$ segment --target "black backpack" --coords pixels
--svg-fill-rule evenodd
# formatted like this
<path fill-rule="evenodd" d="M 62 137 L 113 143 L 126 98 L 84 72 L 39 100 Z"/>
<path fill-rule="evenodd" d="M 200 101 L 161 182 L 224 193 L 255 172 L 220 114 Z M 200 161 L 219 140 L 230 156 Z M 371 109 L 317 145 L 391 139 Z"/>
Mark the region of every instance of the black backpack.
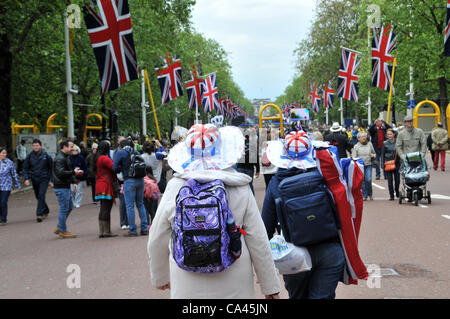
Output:
<path fill-rule="evenodd" d="M 280 197 L 275 200 L 276 202 L 277 215 L 286 241 L 290 242 L 297 246 L 304 246 L 316 244 L 337 238 L 340 225 L 336 207 L 323 178 L 318 169 L 314 169 L 283 179 L 279 184 L 278 189 Z"/>
<path fill-rule="evenodd" d="M 134 178 L 142 178 L 146 176 L 146 164 L 140 153 L 137 152 L 133 150 L 133 151 L 129 152 L 130 156 L 129 155 L 130 166 L 128 170 L 128 176 Z"/>

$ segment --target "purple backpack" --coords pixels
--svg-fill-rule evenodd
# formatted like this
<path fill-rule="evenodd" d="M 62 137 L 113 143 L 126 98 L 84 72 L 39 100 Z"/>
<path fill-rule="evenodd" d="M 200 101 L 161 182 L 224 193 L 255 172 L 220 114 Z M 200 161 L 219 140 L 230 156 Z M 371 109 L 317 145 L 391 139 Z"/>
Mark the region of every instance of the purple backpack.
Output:
<path fill-rule="evenodd" d="M 173 236 L 173 252 L 174 258 L 179 267 L 188 271 L 204 273 L 215 273 L 220 272 L 228 268 L 235 260 L 232 255 L 229 248 L 230 242 L 230 237 L 227 231 L 226 221 L 233 216 L 228 205 L 225 187 L 222 181 L 218 180 L 214 180 L 206 183 L 202 183 L 193 179 L 188 179 L 180 189 L 176 199 L 176 207 Z"/>

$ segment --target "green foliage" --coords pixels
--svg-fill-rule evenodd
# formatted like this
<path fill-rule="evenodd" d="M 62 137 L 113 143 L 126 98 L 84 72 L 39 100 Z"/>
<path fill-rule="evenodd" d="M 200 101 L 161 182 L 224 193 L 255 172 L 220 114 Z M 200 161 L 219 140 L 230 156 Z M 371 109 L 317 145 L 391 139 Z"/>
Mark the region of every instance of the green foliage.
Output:
<path fill-rule="evenodd" d="M 398 43 L 393 53 L 398 62 L 395 78 L 396 95 L 392 98 L 397 110 L 405 112 L 407 96 L 404 95 L 409 89 L 409 76 L 410 66 L 413 66 L 413 80 L 416 102 L 422 101 L 426 98 L 437 100 L 443 111 L 448 103 L 448 85 L 450 78 L 450 59 L 443 56 L 443 30 L 445 19 L 445 0 L 365 0 L 361 1 L 349 0 L 317 0 L 315 14 L 308 37 L 299 43 L 294 55 L 297 60 L 297 73 L 292 82 L 285 90 L 284 94 L 278 98 L 277 102 L 289 103 L 296 102 L 302 96 L 308 95 L 310 85 L 317 84 L 323 85 L 332 79 L 336 89 L 341 52 L 341 46 L 360 51 L 359 57 L 361 61 L 359 72 L 359 103 L 347 102 L 354 115 L 348 113 L 345 117 L 353 117 L 359 121 L 367 116 L 366 102 L 370 91 L 372 103 L 372 118 L 377 117 L 378 111 L 377 107 L 388 103 L 388 92 L 371 86 L 371 55 L 368 43 L 368 20 L 371 14 L 368 10 L 369 5 L 378 5 L 381 10 L 381 21 L 383 25 L 391 24 L 395 27 Z M 331 120 L 339 120 L 338 106 L 330 111 Z M 322 118 L 323 107 L 318 116 Z M 336 97 L 335 104 L 339 101 Z"/>
<path fill-rule="evenodd" d="M 6 33 L 15 42 L 11 44 L 12 49 L 19 48 L 13 56 L 13 65 L 11 77 L 11 120 L 26 125 L 36 117 L 41 131 L 45 131 L 47 119 L 53 113 L 59 113 L 54 124 L 64 124 L 67 111 L 65 89 L 66 84 L 65 70 L 64 13 L 69 1 L 28 1 L 10 0 L 1 5 L 0 10 L 2 20 L 0 33 Z M 179 125 L 190 126 L 195 118 L 194 111 L 189 110 L 186 94 L 162 106 L 159 85 L 153 68 L 162 64 L 162 57 L 169 53 L 181 58 L 183 70 L 183 83 L 191 78 L 191 63 L 196 66 L 201 62 L 201 75 L 216 72 L 220 97 L 229 96 L 232 100 L 239 103 L 247 112 L 253 112 L 251 104 L 234 81 L 226 52 L 216 41 L 206 38 L 194 30 L 191 21 L 191 12 L 196 1 L 190 0 L 148 0 L 129 0 L 133 26 L 133 33 L 139 69 L 147 69 L 150 81 L 161 133 L 170 132 L 174 125 L 175 107 L 179 110 L 178 119 Z M 74 113 L 76 134 L 80 139 L 84 129 L 84 121 L 87 113 L 101 113 L 101 88 L 99 73 L 85 24 L 81 16 L 81 28 L 74 30 L 72 63 L 72 81 L 81 94 L 74 96 Z M 141 131 L 141 78 L 127 83 L 119 89 L 106 94 L 105 102 L 107 113 L 102 115 L 109 117 L 109 110 L 119 110 L 119 129 L 122 133 Z M 154 119 L 151 106 L 147 111 L 147 129 L 156 135 Z M 29 28 L 26 40 L 19 42 L 23 30 L 14 26 L 23 25 L 25 29 L 31 18 L 33 22 Z M 199 108 L 202 121 L 207 122 L 207 115 Z M 77 0 L 71 2 L 82 6 L 85 1 Z M 147 102 L 149 97 L 146 86 Z"/>

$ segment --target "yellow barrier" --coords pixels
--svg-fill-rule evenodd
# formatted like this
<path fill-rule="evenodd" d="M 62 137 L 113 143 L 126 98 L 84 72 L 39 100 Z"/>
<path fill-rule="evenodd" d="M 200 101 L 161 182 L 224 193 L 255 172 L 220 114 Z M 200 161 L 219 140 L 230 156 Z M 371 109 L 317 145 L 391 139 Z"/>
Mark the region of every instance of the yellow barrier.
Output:
<path fill-rule="evenodd" d="M 265 120 L 279 120 L 280 122 L 280 129 L 282 137 L 284 137 L 283 120 L 282 112 L 280 108 L 277 105 L 273 104 L 268 104 L 264 106 L 263 106 L 260 111 L 259 114 L 259 127 L 261 130 L 262 126 L 262 121 Z M 273 107 L 277 110 L 279 115 L 270 117 L 262 117 L 262 115 L 265 109 L 269 107 Z"/>
<path fill-rule="evenodd" d="M 413 123 L 414 127 L 418 128 L 418 121 L 420 117 L 435 117 L 435 126 L 436 128 L 438 122 L 440 122 L 440 115 L 441 115 L 439 106 L 434 102 L 427 99 L 417 104 L 418 105 L 414 108 L 413 115 Z M 419 110 L 424 104 L 429 104 L 433 106 L 435 113 L 431 113 L 419 114 Z"/>
<path fill-rule="evenodd" d="M 83 140 L 85 144 L 86 147 L 87 145 L 87 131 L 90 130 L 94 130 L 101 131 L 102 129 L 102 124 L 101 126 L 102 120 L 102 116 L 99 114 L 95 113 L 91 113 L 87 115 L 86 120 L 86 126 L 84 132 Z M 99 120 L 100 124 L 100 126 L 94 126 L 88 125 L 88 122 L 91 117 L 95 117 Z"/>
<path fill-rule="evenodd" d="M 450 137 L 450 103 L 449 103 L 446 110 L 446 114 L 447 128 L 449 139 Z"/>
<path fill-rule="evenodd" d="M 20 125 L 13 122 L 11 126 L 12 130 L 12 134 L 14 135 L 19 134 L 21 129 L 32 129 L 33 131 L 33 133 L 39 133 L 39 130 L 36 124 L 26 125 Z"/>
<path fill-rule="evenodd" d="M 53 122 L 55 119 L 57 115 L 57 113 L 53 113 L 48 119 L 46 125 L 46 132 L 49 133 L 53 133 L 55 129 L 66 128 L 66 126 L 64 125 L 57 125 L 53 124 Z"/>

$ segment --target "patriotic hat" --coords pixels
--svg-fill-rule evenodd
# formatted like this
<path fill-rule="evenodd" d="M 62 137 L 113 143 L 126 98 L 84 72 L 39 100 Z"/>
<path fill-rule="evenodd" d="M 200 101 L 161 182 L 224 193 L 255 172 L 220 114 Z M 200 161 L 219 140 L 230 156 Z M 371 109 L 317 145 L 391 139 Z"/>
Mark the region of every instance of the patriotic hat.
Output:
<path fill-rule="evenodd" d="M 192 126 L 188 132 L 184 141 L 179 143 L 173 147 L 168 156 L 168 163 L 172 169 L 179 173 L 202 170 L 220 170 L 228 168 L 237 163 L 244 151 L 245 141 L 244 137 L 240 130 L 236 127 L 228 126 L 219 129 L 212 124 L 198 124 Z"/>
<path fill-rule="evenodd" d="M 276 167 L 288 169 L 294 167 L 301 169 L 306 169 L 316 167 L 316 162 L 314 158 L 314 148 L 310 137 L 303 131 L 293 131 L 286 136 L 284 140 L 268 142 L 267 155 L 270 162 Z"/>

